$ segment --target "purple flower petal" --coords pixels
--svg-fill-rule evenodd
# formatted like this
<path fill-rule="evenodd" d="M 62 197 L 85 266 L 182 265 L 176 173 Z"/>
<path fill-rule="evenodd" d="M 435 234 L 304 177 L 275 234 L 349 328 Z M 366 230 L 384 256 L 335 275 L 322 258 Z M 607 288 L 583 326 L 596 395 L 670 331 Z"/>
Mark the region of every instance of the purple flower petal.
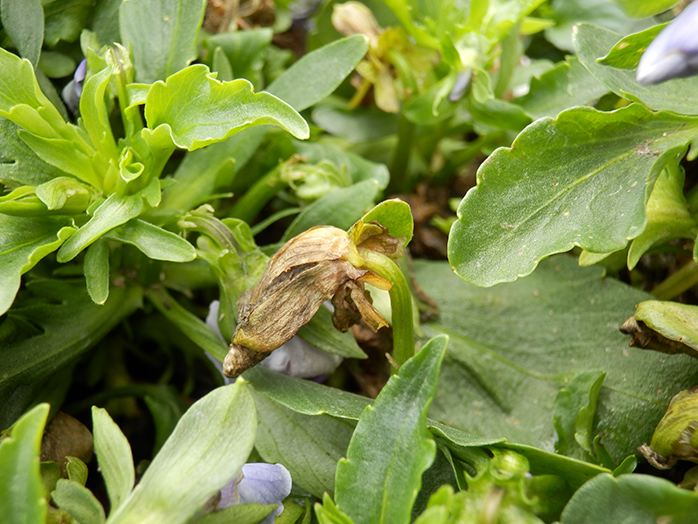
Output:
<path fill-rule="evenodd" d="M 674 78 L 680 78 L 690 76 L 698 73 L 698 32 L 696 28 L 698 21 L 698 2 L 693 2 L 680 13 L 652 42 L 642 56 L 638 66 L 637 75 L 637 81 L 642 84 L 650 84 L 659 83 Z"/>
<path fill-rule="evenodd" d="M 283 510 L 282 501 L 290 494 L 292 486 L 291 476 L 287 469 L 281 464 L 255 463 L 249 463 L 242 466 L 241 470 L 232 481 L 221 490 L 221 499 L 218 505 L 219 509 L 235 505 L 248 503 L 271 504 L 278 504 L 277 508 L 265 518 L 262 524 L 271 524 Z"/>

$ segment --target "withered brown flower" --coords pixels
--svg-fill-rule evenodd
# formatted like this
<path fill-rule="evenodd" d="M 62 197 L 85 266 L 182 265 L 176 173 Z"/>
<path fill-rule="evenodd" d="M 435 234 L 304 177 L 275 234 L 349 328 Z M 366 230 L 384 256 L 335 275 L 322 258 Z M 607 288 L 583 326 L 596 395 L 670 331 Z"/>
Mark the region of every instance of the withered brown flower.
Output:
<path fill-rule="evenodd" d="M 377 224 L 368 223 L 353 235 L 332 226 L 316 226 L 290 240 L 274 255 L 257 285 L 241 295 L 238 301 L 238 323 L 223 367 L 224 375 L 233 378 L 262 360 L 272 351 L 291 339 L 303 325 L 309 322 L 324 302 L 331 299 L 334 307 L 333 322 L 338 329 L 345 330 L 362 318 L 375 331 L 388 324 L 373 306 L 363 284 L 367 282 L 381 289 L 391 289 L 390 282 L 363 268 L 362 250 L 369 249 L 394 258 L 401 256 L 403 241 L 389 236 L 386 229 Z"/>

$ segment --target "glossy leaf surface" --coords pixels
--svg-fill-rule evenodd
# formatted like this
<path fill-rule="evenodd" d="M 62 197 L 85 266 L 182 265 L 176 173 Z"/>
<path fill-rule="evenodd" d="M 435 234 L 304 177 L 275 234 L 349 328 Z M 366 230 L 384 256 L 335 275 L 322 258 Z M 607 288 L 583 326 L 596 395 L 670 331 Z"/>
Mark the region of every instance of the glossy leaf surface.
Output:
<path fill-rule="evenodd" d="M 136 81 L 144 83 L 152 83 L 158 80 L 163 80 L 187 66 L 197 56 L 196 47 L 197 37 L 203 17 L 206 2 L 202 0 L 129 0 L 122 3 L 119 9 L 119 23 L 123 44 L 131 47 L 134 64 L 136 68 Z"/>
<path fill-rule="evenodd" d="M 543 257 L 568 250 L 576 245 L 595 253 L 611 252 L 624 247 L 627 241 L 639 235 L 645 227 L 645 206 L 656 177 L 666 161 L 664 155 L 673 155 L 698 134 L 698 119 L 680 117 L 668 112 L 654 113 L 640 105 L 634 104 L 610 113 L 600 112 L 591 108 L 574 108 L 563 112 L 554 119 L 540 119 L 525 129 L 509 148 L 500 148 L 478 169 L 478 186 L 468 192 L 458 208 L 459 219 L 453 226 L 449 239 L 449 259 L 457 274 L 466 281 L 486 286 L 509 281 L 529 274 Z M 559 160 L 564 149 L 564 163 Z"/>
<path fill-rule="evenodd" d="M 421 476 L 435 459 L 436 447 L 426 427 L 426 413 L 436 391 L 440 365 L 446 350 L 447 338 L 441 337 L 432 340 L 421 349 L 419 353 L 402 365 L 397 375 L 392 376 L 372 406 L 367 406 L 362 414 L 347 451 L 347 458 L 339 461 L 337 468 L 335 499 L 339 508 L 357 523 L 397 523 L 410 521 L 411 509 L 421 485 Z"/>
<path fill-rule="evenodd" d="M 626 338 L 617 330 L 647 295 L 611 279 L 603 279 L 600 267 L 579 268 L 572 257 L 558 256 L 545 261 L 531 276 L 518 282 L 487 289 L 454 282 L 448 264 L 416 261 L 415 268 L 418 280 L 440 307 L 440 318 L 421 326 L 429 337 L 443 332 L 450 337 L 450 350 L 442 367 L 438 393 L 429 416 L 474 435 L 506 437 L 510 441 L 551 451 L 558 437 L 553 424 L 555 398 L 563 388 L 571 388 L 579 374 L 606 371 L 594 406 L 589 392 L 587 401 L 570 403 L 566 416 L 575 421 L 573 439 L 587 447 L 597 437 L 615 462 L 619 463 L 644 442 L 648 442 L 671 397 L 679 390 L 693 386 L 698 379 L 698 363 L 686 356 L 676 356 L 670 359 L 661 354 L 628 348 Z M 595 381 L 592 373 L 587 392 Z"/>
<path fill-rule="evenodd" d="M 145 116 L 150 129 L 163 128 L 160 132 L 169 134 L 174 144 L 182 148 L 194 150 L 225 139 L 242 130 L 253 125 L 269 124 L 278 125 L 299 139 L 307 138 L 309 133 L 307 124 L 294 109 L 269 93 L 253 93 L 251 82 L 242 79 L 229 82 L 221 82 L 212 77 L 207 67 L 202 65 L 193 65 L 167 78 L 166 82 L 156 82 L 149 91 L 145 103 Z"/>

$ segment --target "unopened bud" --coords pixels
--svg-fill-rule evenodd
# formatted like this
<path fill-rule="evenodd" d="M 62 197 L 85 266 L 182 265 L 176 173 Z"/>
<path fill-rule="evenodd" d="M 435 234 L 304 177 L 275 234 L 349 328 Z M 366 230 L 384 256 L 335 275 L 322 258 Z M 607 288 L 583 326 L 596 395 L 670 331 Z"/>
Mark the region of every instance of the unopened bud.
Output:
<path fill-rule="evenodd" d="M 659 423 L 653 435 L 650 446 L 643 444 L 639 449 L 651 464 L 660 469 L 670 469 L 677 460 L 686 460 L 698 462 L 698 436 L 696 432 L 698 425 L 698 386 L 689 390 L 680 392 L 672 398 L 666 413 Z"/>
<path fill-rule="evenodd" d="M 370 46 L 373 48 L 377 47 L 380 36 L 383 30 L 378 24 L 373 14 L 367 6 L 358 2 L 351 1 L 343 4 L 336 4 L 333 9 L 331 20 L 333 25 L 338 32 L 344 36 L 351 36 L 355 34 L 362 34 L 368 37 Z"/>

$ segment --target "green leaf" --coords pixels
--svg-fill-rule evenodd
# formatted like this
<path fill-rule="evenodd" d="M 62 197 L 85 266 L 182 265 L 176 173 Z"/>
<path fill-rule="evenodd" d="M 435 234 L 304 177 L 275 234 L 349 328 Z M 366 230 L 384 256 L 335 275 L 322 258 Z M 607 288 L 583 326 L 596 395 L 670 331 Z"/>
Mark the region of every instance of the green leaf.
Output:
<path fill-rule="evenodd" d="M 603 474 L 590 481 L 575 493 L 563 512 L 560 524 L 609 523 L 626 522 L 636 524 L 653 524 L 664 521 L 674 524 L 690 524 L 695 522 L 695 516 L 698 509 L 698 496 L 695 492 L 679 488 L 667 480 L 647 475 L 622 475 L 616 478 L 609 474 Z"/>
<path fill-rule="evenodd" d="M 649 249 L 658 244 L 663 244 L 678 238 L 694 238 L 698 230 L 698 223 L 691 217 L 683 190 L 685 176 L 682 168 L 678 166 L 676 162 L 669 162 L 666 167 L 660 174 L 648 199 L 646 208 L 647 224 L 642 233 L 632 241 L 628 252 L 627 263 L 628 268 L 632 269 L 636 266 L 640 259 Z"/>
<path fill-rule="evenodd" d="M 365 407 L 371 404 L 371 399 L 341 390 L 321 385 L 314 382 L 291 377 L 258 366 L 247 371 L 244 375 L 245 379 L 252 382 L 256 390 L 277 403 L 301 414 L 310 415 L 320 415 L 325 414 L 348 420 L 357 421 Z M 472 458 L 474 449 L 482 446 L 508 449 L 523 455 L 529 460 L 533 474 L 549 474 L 562 475 L 575 488 L 580 486 L 590 478 L 608 470 L 588 463 L 582 462 L 529 446 L 508 443 L 499 435 L 492 437 L 475 436 L 427 418 L 429 429 L 437 440 L 448 447 L 459 458 L 467 463 Z"/>
<path fill-rule="evenodd" d="M 117 512 L 129 495 L 135 483 L 135 473 L 131 448 L 127 439 L 105 409 L 92 406 L 94 446 L 101 474 L 104 480 L 109 498 L 112 513 Z"/>
<path fill-rule="evenodd" d="M 679 3 L 679 0 L 616 0 L 616 1 L 627 15 L 634 18 L 643 18 L 659 14 L 670 9 Z"/>
<path fill-rule="evenodd" d="M 83 250 L 107 232 L 125 223 L 141 214 L 148 204 L 157 206 L 157 202 L 153 203 L 153 199 L 159 197 L 159 182 L 156 178 L 150 185 L 133 195 L 123 196 L 116 193 L 111 194 L 94 212 L 92 218 L 75 232 L 71 237 L 70 241 L 63 244 L 57 254 L 57 260 L 61 263 L 67 262 L 73 259 Z M 157 197 L 151 195 L 153 189 L 157 190 Z"/>
<path fill-rule="evenodd" d="M 230 68 L 228 79 L 219 76 L 219 80 L 231 80 L 235 78 L 243 78 L 251 81 L 257 90 L 261 87 L 262 77 L 262 69 L 265 63 L 266 54 L 273 37 L 273 30 L 267 26 L 260 28 L 251 28 L 244 31 L 232 31 L 212 35 L 206 38 L 203 43 L 214 58 L 207 63 L 215 70 L 219 70 L 214 66 L 216 62 L 221 63 L 224 70 Z"/>
<path fill-rule="evenodd" d="M 515 99 L 513 103 L 520 105 L 528 115 L 535 119 L 547 116 L 554 117 L 562 111 L 574 106 L 585 105 L 599 98 L 608 92 L 607 88 L 595 79 L 583 65 L 574 57 L 568 57 L 566 61 L 560 63 L 537 78 L 532 79 L 529 93 L 522 97 Z"/>
<path fill-rule="evenodd" d="M 287 241 L 311 227 L 318 225 L 327 225 L 346 230 L 350 228 L 358 218 L 371 208 L 378 197 L 382 189 L 375 180 L 366 180 L 345 188 L 338 189 L 320 198 L 305 208 L 294 220 L 284 234 L 282 241 Z"/>
<path fill-rule="evenodd" d="M 84 260 L 84 270 L 87 289 L 91 299 L 97 304 L 104 304 L 108 298 L 109 292 L 109 247 L 107 242 L 100 239 L 89 247 L 86 252 Z"/>
<path fill-rule="evenodd" d="M 557 436 L 555 444 L 555 451 L 560 454 L 578 458 L 582 460 L 589 460 L 591 451 L 592 424 L 595 412 L 595 407 L 599 391 L 605 377 L 605 373 L 600 371 L 587 371 L 575 376 L 568 385 L 558 391 L 553 408 L 553 422 Z"/>
<path fill-rule="evenodd" d="M 90 17 L 93 2 L 90 0 L 56 0 L 51 2 L 45 2 L 44 13 L 46 19 L 44 41 L 48 46 L 52 47 L 56 45 L 61 41 L 72 43 L 78 39 L 87 22 Z"/>
<path fill-rule="evenodd" d="M 19 186 L 23 185 L 36 186 L 49 181 L 54 177 L 59 176 L 64 173 L 52 165 L 42 160 L 19 138 L 17 125 L 4 118 L 0 118 L 0 154 L 2 158 L 0 162 L 0 182 L 12 186 Z"/>
<path fill-rule="evenodd" d="M 206 4 L 205 0 L 130 0 L 122 3 L 119 9 L 119 23 L 122 42 L 129 48 L 136 71 L 136 82 L 151 83 L 164 79 L 186 67 L 197 56 L 196 45 L 199 29 L 202 22 Z"/>
<path fill-rule="evenodd" d="M 667 23 L 657 25 L 643 31 L 626 36 L 613 46 L 606 56 L 598 58 L 596 62 L 602 65 L 623 70 L 633 70 L 637 69 L 641 56 L 657 35 L 666 27 Z"/>
<path fill-rule="evenodd" d="M 563 112 L 555 119 L 543 118 L 528 126 L 516 139 L 510 148 L 499 148 L 480 166 L 477 177 L 478 185 L 465 196 L 458 209 L 458 219 L 453 225 L 449 238 L 449 259 L 457 274 L 466 281 L 486 286 L 509 281 L 530 274 L 542 258 L 551 254 L 566 251 L 576 245 L 595 253 L 605 253 L 623 248 L 628 240 L 638 236 L 645 227 L 645 206 L 656 177 L 669 158 L 679 152 L 698 132 L 698 119 L 680 117 L 670 113 L 654 113 L 637 103 L 610 113 L 605 113 L 589 108 L 574 108 Z"/>
<path fill-rule="evenodd" d="M 73 234 L 74 230 L 70 225 L 71 221 L 64 217 L 16 217 L 8 215 L 0 214 L 0 259 L 0 315 L 6 312 L 12 304 L 21 282 L 21 276 L 32 268 L 44 257 L 57 249 Z"/>
<path fill-rule="evenodd" d="M 354 521 L 336 507 L 330 496 L 326 492 L 323 496 L 323 504 L 316 503 L 314 507 L 319 524 L 354 524 Z"/>
<path fill-rule="evenodd" d="M 259 146 L 268 129 L 263 126 L 247 129 L 223 141 L 198 150 L 187 153 L 175 172 L 173 179 L 175 183 L 163 190 L 162 201 L 158 210 L 175 210 L 177 215 L 187 212 L 195 207 L 204 203 L 223 191 L 228 191 L 236 175 L 246 164 L 254 152 Z"/>
<path fill-rule="evenodd" d="M 336 329 L 332 323 L 332 314 L 327 308 L 321 307 L 310 322 L 302 327 L 297 333 L 302 338 L 314 346 L 324 351 L 341 356 L 345 358 L 354 358 L 363 359 L 368 357 L 360 347 L 359 347 L 354 337 L 350 331 L 342 332 Z"/>
<path fill-rule="evenodd" d="M 398 115 L 384 112 L 374 108 L 370 109 L 360 108 L 353 109 L 345 108 L 337 108 L 330 105 L 321 104 L 312 109 L 312 119 L 315 124 L 331 134 L 346 138 L 353 143 L 369 142 L 378 140 L 397 133 L 398 127 Z"/>
<path fill-rule="evenodd" d="M 345 454 L 355 425 L 347 421 L 327 416 L 314 416 L 299 414 L 272 401 L 263 395 L 255 392 L 254 397 L 257 410 L 259 426 L 255 447 L 266 463 L 282 463 L 288 469 L 295 484 L 319 498 L 326 492 L 332 494 L 334 490 L 336 464 Z"/>
<path fill-rule="evenodd" d="M 196 519 L 190 521 L 189 524 L 228 524 L 232 523 L 239 524 L 258 524 L 277 507 L 277 504 L 271 504 L 267 505 L 252 503 L 248 503 L 229 507 L 208 514 Z"/>
<path fill-rule="evenodd" d="M 260 365 L 245 372 L 244 377 L 253 384 L 256 390 L 278 403 L 298 413 L 309 415 L 319 415 L 326 414 L 339 418 L 357 421 L 365 408 L 373 402 L 368 398 L 341 390 L 321 385 L 314 382 L 295 378 L 269 370 Z M 433 420 L 428 419 L 429 428 L 436 434 L 462 446 L 483 446 L 502 442 L 501 438 L 488 438 L 473 437 L 461 431 L 456 430 Z"/>
<path fill-rule="evenodd" d="M 13 318 L 35 325 L 39 330 L 38 334 L 19 341 L 0 339 L 0 360 L 3 364 L 0 370 L 0 427 L 7 427 L 29 406 L 44 399 L 42 395 L 48 395 L 42 389 L 47 381 L 61 376 L 66 370 L 62 368 L 75 361 L 85 350 L 94 346 L 124 318 L 128 316 L 141 305 L 141 290 L 135 287 L 115 288 L 111 290 L 109 300 L 102 306 L 94 304 L 85 291 L 84 285 L 80 282 L 78 286 L 62 286 L 54 298 L 55 303 L 35 302 L 25 307 L 13 309 L 5 322 L 12 322 Z"/>
<path fill-rule="evenodd" d="M 397 199 L 392 199 L 381 202 L 362 217 L 359 222 L 366 223 L 374 221 L 388 229 L 389 234 L 395 238 L 404 237 L 405 239 L 404 245 L 408 245 L 412 238 L 414 226 L 414 222 L 409 205 L 404 201 Z M 357 226 L 358 222 L 352 228 Z"/>
<path fill-rule="evenodd" d="M 123 0 L 97 0 L 92 13 L 92 18 L 90 28 L 95 34 L 99 43 L 97 47 L 100 45 L 109 45 L 115 42 L 121 42 L 120 34 L 119 13 Z"/>
<path fill-rule="evenodd" d="M 148 297 L 161 314 L 180 329 L 186 337 L 193 341 L 197 346 L 206 351 L 222 362 L 228 351 L 228 347 L 206 323 L 187 310 L 182 306 L 163 288 L 151 288 L 146 291 Z"/>
<path fill-rule="evenodd" d="M 81 485 L 85 486 L 88 476 L 88 469 L 86 465 L 83 461 L 76 457 L 66 456 L 66 472 L 69 480 L 75 481 Z"/>
<path fill-rule="evenodd" d="M 568 51 L 573 51 L 573 37 L 576 25 L 582 23 L 591 23 L 619 33 L 627 34 L 642 29 L 648 25 L 637 27 L 643 23 L 628 18 L 623 12 L 617 2 L 604 0 L 554 0 L 550 3 L 554 13 L 555 25 L 545 29 L 545 38 L 558 48 Z"/>
<path fill-rule="evenodd" d="M 278 403 L 298 413 L 309 415 L 320 415 L 327 414 L 335 417 L 357 421 L 366 406 L 372 403 L 370 399 L 338 389 L 328 387 L 311 381 L 294 378 L 268 369 L 261 366 L 255 366 L 244 373 L 244 378 L 252 384 L 256 390 Z"/>
<path fill-rule="evenodd" d="M 47 77 L 52 79 L 57 78 L 64 78 L 73 75 L 77 65 L 76 61 L 71 57 L 62 53 L 54 51 L 44 51 L 41 55 L 38 66 Z"/>
<path fill-rule="evenodd" d="M 22 57 L 28 59 L 35 68 L 38 63 L 44 38 L 44 13 L 41 0 L 1 0 L 0 5 L 1 20 L 3 28 L 11 39 Z"/>
<path fill-rule="evenodd" d="M 125 224 L 110 231 L 106 236 L 135 246 L 151 259 L 175 262 L 187 262 L 196 259 L 196 252 L 191 243 L 176 234 L 139 219 L 132 219 Z"/>
<path fill-rule="evenodd" d="M 56 488 L 52 495 L 53 500 L 58 507 L 71 515 L 75 520 L 81 524 L 103 524 L 105 521 L 105 514 L 103 508 L 92 492 L 76 481 L 62 479 L 58 480 Z"/>
<path fill-rule="evenodd" d="M 9 524 L 26 524 L 42 523 L 46 520 L 47 506 L 44 496 L 44 489 L 40 473 L 40 463 L 39 458 L 43 431 L 49 411 L 49 404 L 40 404 L 22 416 L 12 428 L 10 436 L 0 441 L 0 469 L 3 473 L 0 477 L 0 521 Z"/>
<path fill-rule="evenodd" d="M 94 195 L 93 191 L 87 186 L 71 177 L 59 176 L 36 187 L 36 195 L 45 205 L 48 210 L 59 212 L 65 215 L 72 215 L 84 212 L 88 207 L 91 202 Z"/>
<path fill-rule="evenodd" d="M 558 256 L 545 261 L 532 275 L 514 283 L 484 289 L 455 281 L 448 264 L 415 261 L 416 278 L 428 295 L 434 298 L 441 312 L 438 320 L 421 324 L 427 337 L 446 333 L 450 338 L 450 349 L 442 367 L 438 395 L 433 403 L 430 415 L 476 437 L 504 437 L 513 442 L 550 450 L 556 437 L 553 422 L 554 400 L 559 390 L 570 386 L 569 380 L 582 373 L 604 370 L 606 375 L 598 395 L 591 431 L 593 437 L 598 436 L 614 461 L 618 464 L 649 438 L 674 393 L 698 383 L 698 362 L 687 356 L 675 356 L 670 359 L 659 353 L 628 349 L 626 338 L 617 329 L 633 313 L 635 305 L 650 296 L 611 279 L 603 279 L 601 267 L 579 268 L 572 257 Z M 578 419 L 577 433 L 589 421 L 585 415 Z M 468 305 L 467 316 L 463 311 L 464 304 Z"/>
<path fill-rule="evenodd" d="M 161 125 L 178 147 L 194 150 L 225 139 L 242 130 L 254 125 L 271 124 L 279 126 L 298 138 L 306 138 L 310 135 L 308 125 L 296 111 L 281 100 L 267 93 L 253 93 L 251 83 L 243 79 L 226 82 L 220 82 L 214 79 L 205 65 L 193 65 L 167 78 L 166 82 L 156 82 L 149 91 L 145 103 L 145 116 L 150 129 L 155 130 Z"/>
<path fill-rule="evenodd" d="M 335 500 L 338 508 L 358 523 L 409 522 L 412 506 L 421 486 L 421 477 L 434 460 L 436 447 L 426 427 L 426 412 L 435 395 L 440 365 L 446 350 L 448 337 L 440 337 L 431 340 L 419 353 L 401 366 L 397 375 L 392 377 L 378 396 L 373 406 L 368 406 L 362 414 L 347 451 L 347 458 L 339 461 L 337 467 Z"/>
<path fill-rule="evenodd" d="M 174 386 L 161 384 L 145 385 L 147 393 L 143 396 L 143 400 L 151 414 L 155 427 L 155 435 L 153 447 L 155 453 L 160 449 L 174 429 L 178 421 L 181 417 L 187 407 L 184 403 L 179 393 Z"/>
<path fill-rule="evenodd" d="M 346 171 L 353 183 L 374 179 L 382 189 L 387 186 L 390 176 L 387 167 L 383 164 L 371 161 L 359 155 L 343 149 L 335 145 L 315 142 L 307 142 L 293 141 L 298 154 L 307 159 L 307 163 L 320 163 L 327 161 L 334 165 L 340 171 Z"/>
<path fill-rule="evenodd" d="M 665 110 L 687 115 L 698 115 L 698 77 L 671 80 L 660 84 L 644 86 L 635 81 L 635 71 L 625 71 L 605 66 L 597 63 L 597 59 L 606 55 L 623 36 L 615 32 L 588 24 L 582 24 L 577 27 L 574 40 L 577 53 L 579 60 L 591 73 L 600 82 L 616 94 L 632 100 L 638 100 L 653 110 Z"/>
<path fill-rule="evenodd" d="M 3 72 L 0 82 L 0 116 L 8 119 L 22 128 L 19 132 L 20 138 L 43 160 L 76 177 L 98 187 L 99 179 L 90 161 L 94 151 L 75 126 L 66 123 L 61 114 L 43 92 L 30 62 L 22 59 L 4 49 L 0 49 L 0 68 Z M 39 78 L 46 78 L 38 71 Z"/>
<path fill-rule="evenodd" d="M 198 401 L 183 415 L 172 434 L 145 472 L 138 486 L 117 512 L 110 515 L 109 524 L 161 522 L 176 524 L 187 522 L 206 502 L 213 495 L 231 480 L 245 462 L 253 447 L 257 425 L 253 400 L 243 381 L 238 380 L 235 384 L 218 388 Z"/>
<path fill-rule="evenodd" d="M 268 87 L 267 91 L 283 100 L 299 112 L 315 104 L 331 94 L 350 73 L 367 52 L 368 48 L 368 39 L 363 35 L 357 34 L 331 43 L 309 53 L 296 62 L 280 76 Z"/>
<path fill-rule="evenodd" d="M 105 94 L 115 69 L 114 66 L 108 66 L 89 77 L 83 87 L 79 102 L 80 115 L 84 126 L 90 137 L 92 144 L 107 158 L 114 160 L 119 159 L 119 152 L 112 131 L 107 108 L 105 102 Z"/>

